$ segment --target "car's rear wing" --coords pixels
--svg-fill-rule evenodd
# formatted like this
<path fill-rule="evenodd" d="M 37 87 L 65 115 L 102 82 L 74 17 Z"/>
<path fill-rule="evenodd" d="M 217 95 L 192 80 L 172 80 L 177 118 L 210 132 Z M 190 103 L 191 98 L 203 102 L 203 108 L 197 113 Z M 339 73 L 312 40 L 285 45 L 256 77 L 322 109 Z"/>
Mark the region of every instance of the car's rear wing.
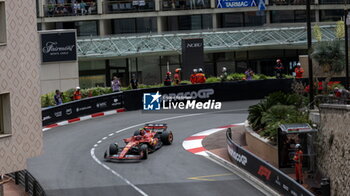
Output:
<path fill-rule="evenodd" d="M 163 130 L 167 129 L 167 124 L 163 123 L 148 123 L 143 127 L 150 129 L 165 129 Z"/>

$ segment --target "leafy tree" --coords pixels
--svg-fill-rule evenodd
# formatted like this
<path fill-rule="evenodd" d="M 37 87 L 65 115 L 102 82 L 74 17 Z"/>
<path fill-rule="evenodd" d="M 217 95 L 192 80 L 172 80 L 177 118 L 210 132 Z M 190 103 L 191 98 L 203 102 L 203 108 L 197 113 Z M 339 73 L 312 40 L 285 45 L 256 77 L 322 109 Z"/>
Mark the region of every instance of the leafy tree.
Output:
<path fill-rule="evenodd" d="M 326 94 L 327 92 L 327 85 L 332 77 L 336 74 L 337 74 L 341 73 L 344 69 L 345 65 L 344 59 L 345 61 L 345 53 L 342 45 L 340 41 L 341 40 L 333 40 L 335 41 L 321 42 L 317 43 L 314 48 L 314 50 L 311 56 L 314 60 L 318 62 L 323 71 L 326 75 L 326 78 L 323 84 L 323 88 Z"/>

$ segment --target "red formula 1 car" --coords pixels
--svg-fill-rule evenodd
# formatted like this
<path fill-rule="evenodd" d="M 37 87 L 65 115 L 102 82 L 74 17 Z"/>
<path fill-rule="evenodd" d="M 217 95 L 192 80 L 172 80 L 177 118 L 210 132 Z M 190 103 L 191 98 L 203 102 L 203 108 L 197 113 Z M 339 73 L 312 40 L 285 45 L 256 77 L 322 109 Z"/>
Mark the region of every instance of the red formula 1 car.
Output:
<path fill-rule="evenodd" d="M 124 139 L 126 146 L 120 148 L 117 143 L 110 144 L 109 149 L 106 151 L 104 156 L 105 160 L 110 161 L 133 160 L 140 160 L 148 158 L 148 154 L 154 152 L 160 148 L 164 145 L 168 145 L 172 144 L 173 136 L 172 132 L 167 130 L 167 124 L 146 124 L 143 128 L 134 132 L 134 136 Z"/>

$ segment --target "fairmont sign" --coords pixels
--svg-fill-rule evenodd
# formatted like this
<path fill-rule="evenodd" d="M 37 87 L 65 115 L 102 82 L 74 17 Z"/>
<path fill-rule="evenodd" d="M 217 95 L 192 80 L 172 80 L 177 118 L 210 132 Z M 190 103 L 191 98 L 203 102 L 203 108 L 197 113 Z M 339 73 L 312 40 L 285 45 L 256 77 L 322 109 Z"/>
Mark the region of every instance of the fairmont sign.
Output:
<path fill-rule="evenodd" d="M 77 59 L 76 39 L 76 35 L 75 31 L 47 31 L 45 32 L 40 32 L 41 44 L 42 63 L 48 62 L 71 61 L 76 61 Z"/>

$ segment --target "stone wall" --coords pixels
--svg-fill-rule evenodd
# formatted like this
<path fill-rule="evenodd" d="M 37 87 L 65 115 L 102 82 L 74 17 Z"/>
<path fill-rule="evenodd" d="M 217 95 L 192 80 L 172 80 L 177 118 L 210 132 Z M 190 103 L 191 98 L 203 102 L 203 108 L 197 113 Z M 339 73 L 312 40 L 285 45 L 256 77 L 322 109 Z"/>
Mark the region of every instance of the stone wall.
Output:
<path fill-rule="evenodd" d="M 320 127 L 317 140 L 317 165 L 319 170 L 324 177 L 329 177 L 331 182 L 331 191 L 332 195 L 348 195 L 350 192 L 349 180 L 350 182 L 350 105 L 324 104 L 320 106 Z"/>

